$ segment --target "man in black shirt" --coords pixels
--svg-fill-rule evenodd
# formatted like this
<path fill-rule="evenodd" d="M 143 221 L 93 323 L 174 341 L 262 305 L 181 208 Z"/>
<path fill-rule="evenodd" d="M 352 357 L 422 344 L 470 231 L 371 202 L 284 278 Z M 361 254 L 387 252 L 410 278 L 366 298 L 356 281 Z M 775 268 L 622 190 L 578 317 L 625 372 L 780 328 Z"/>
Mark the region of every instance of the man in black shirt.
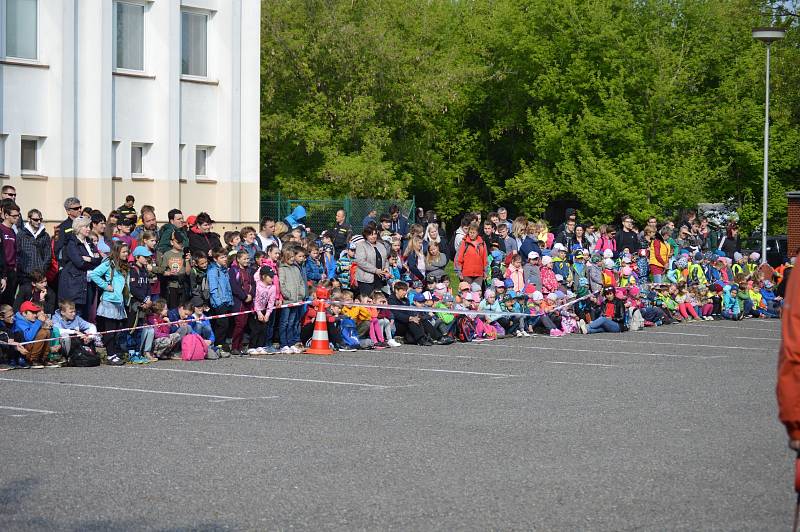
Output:
<path fill-rule="evenodd" d="M 638 233 L 634 229 L 634 220 L 628 215 L 624 215 L 622 218 L 622 230 L 618 232 L 616 238 L 617 248 L 617 252 L 621 254 L 626 247 L 630 253 L 637 253 L 640 247 L 639 244 Z"/>
<path fill-rule="evenodd" d="M 336 224 L 332 230 L 333 244 L 335 251 L 335 256 L 338 257 L 343 250 L 346 249 L 352 235 L 352 228 L 350 224 L 346 223 L 346 215 L 345 210 L 341 209 L 336 212 Z"/>

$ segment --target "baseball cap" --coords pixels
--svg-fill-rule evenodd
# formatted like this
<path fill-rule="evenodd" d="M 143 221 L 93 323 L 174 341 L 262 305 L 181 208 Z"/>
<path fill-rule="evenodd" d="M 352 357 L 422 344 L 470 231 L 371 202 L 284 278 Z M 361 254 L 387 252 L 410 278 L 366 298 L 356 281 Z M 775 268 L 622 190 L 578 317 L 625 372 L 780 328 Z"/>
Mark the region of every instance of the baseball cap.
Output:
<path fill-rule="evenodd" d="M 30 301 L 24 301 L 20 307 L 20 313 L 28 312 L 32 312 L 37 313 L 43 309 Z"/>
<path fill-rule="evenodd" d="M 567 250 L 565 246 L 564 245 L 560 243 L 555 243 L 557 244 L 554 244 L 552 249 L 555 251 L 565 251 Z"/>
<path fill-rule="evenodd" d="M 495 278 L 494 280 L 493 278 L 492 285 L 495 287 L 505 287 L 505 284 L 503 280 Z"/>
<path fill-rule="evenodd" d="M 353 250 L 357 249 L 356 248 L 356 243 L 352 242 L 350 242 L 348 246 L 348 249 Z"/>
<path fill-rule="evenodd" d="M 413 297 L 414 302 L 419 303 L 420 303 L 424 302 L 426 298 L 425 297 L 422 293 L 415 293 Z"/>
<path fill-rule="evenodd" d="M 199 307 L 204 307 L 205 305 L 204 300 L 199 296 L 194 296 L 191 300 L 191 305 L 196 308 Z"/>
<path fill-rule="evenodd" d="M 459 292 L 470 289 L 470 284 L 467 282 L 463 281 L 459 283 L 458 288 Z"/>
<path fill-rule="evenodd" d="M 540 257 L 539 253 L 536 252 L 536 251 L 532 251 L 528 253 L 528 259 L 535 259 Z"/>
<path fill-rule="evenodd" d="M 133 257 L 137 257 L 141 256 L 148 257 L 152 256 L 152 252 L 145 246 L 140 245 L 135 248 L 133 252 Z"/>
<path fill-rule="evenodd" d="M 547 265 L 552 263 L 552 257 L 548 256 L 544 256 L 541 261 L 542 263 L 542 265 L 547 266 Z"/>
<path fill-rule="evenodd" d="M 422 293 L 423 299 L 426 301 L 432 300 L 432 296 L 431 292 L 427 291 L 426 291 Z"/>
<path fill-rule="evenodd" d="M 584 258 L 584 254 L 582 249 L 578 249 L 574 254 L 574 258 Z"/>
<path fill-rule="evenodd" d="M 510 279 L 506 279 L 505 278 L 504 285 L 507 289 L 515 287 L 514 286 L 514 282 L 513 280 L 509 278 Z"/>

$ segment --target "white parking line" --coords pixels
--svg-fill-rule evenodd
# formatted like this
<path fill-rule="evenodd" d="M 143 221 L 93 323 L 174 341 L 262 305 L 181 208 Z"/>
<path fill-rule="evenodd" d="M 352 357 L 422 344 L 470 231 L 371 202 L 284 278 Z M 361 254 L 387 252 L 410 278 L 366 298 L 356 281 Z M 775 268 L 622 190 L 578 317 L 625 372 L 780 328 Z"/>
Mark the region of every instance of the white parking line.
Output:
<path fill-rule="evenodd" d="M 254 358 L 248 360 L 273 363 L 277 362 L 313 365 L 336 366 L 359 368 L 402 370 L 426 372 L 435 372 L 481 376 L 504 377 L 517 377 L 520 375 L 497 373 L 456 370 L 439 369 L 433 368 L 417 368 L 409 367 L 387 366 L 360 364 L 335 363 L 325 362 L 310 361 L 275 359 Z"/>
<path fill-rule="evenodd" d="M 705 344 L 695 344 L 683 343 L 669 342 L 668 345 L 675 346 L 700 347 L 705 348 L 713 348 L 716 350 L 734 349 L 754 351 L 762 351 L 764 346 L 754 346 L 750 347 L 740 346 L 729 346 Z M 605 334 L 600 334 L 601 337 L 596 339 L 598 341 L 609 342 L 628 343 L 652 345 L 654 341 L 611 338 L 607 338 Z"/>
<path fill-rule="evenodd" d="M 144 367 L 146 368 L 134 368 L 143 371 L 161 371 L 196 374 L 216 376 L 221 376 L 283 381 L 296 382 L 300 382 L 316 384 L 323 384 L 347 386 L 381 389 L 387 389 L 397 387 L 390 385 L 381 385 L 366 383 L 361 383 L 312 379 L 292 378 L 230 373 L 223 373 L 195 370 L 187 370 L 168 368 Z"/>
<path fill-rule="evenodd" d="M 0 409 L 7 410 L 25 412 L 33 413 L 48 414 L 55 414 L 58 412 L 47 410 L 35 409 L 18 407 L 6 406 L 0 406 Z"/>
<path fill-rule="evenodd" d="M 642 331 L 648 335 L 652 335 L 654 334 L 691 336 L 708 338 L 712 337 L 711 333 L 691 333 L 667 331 L 660 331 L 649 329 Z M 761 337 L 739 336 L 731 336 L 725 335 L 725 339 L 754 340 L 762 341 L 761 340 L 780 342 L 780 338 L 770 337 Z"/>
<path fill-rule="evenodd" d="M 526 349 L 541 350 L 563 351 L 572 352 L 581 352 L 605 354 L 624 355 L 638 356 L 659 357 L 679 358 L 702 359 L 727 358 L 727 355 L 689 355 L 675 354 L 653 353 L 631 352 L 607 351 L 592 349 L 563 348 L 536 346 L 517 345 L 501 344 L 486 342 L 487 343 L 475 344 L 476 347 L 492 345 L 500 347 L 517 347 Z M 467 346 L 472 344 L 463 344 Z"/>
<path fill-rule="evenodd" d="M 576 365 L 588 366 L 611 367 L 619 367 L 617 366 L 608 364 L 594 363 L 569 362 L 565 361 L 552 361 L 548 360 L 542 362 L 553 364 Z"/>
<path fill-rule="evenodd" d="M 687 327 L 707 327 L 721 329 L 751 330 L 756 331 L 773 331 L 777 332 L 780 331 L 780 320 L 771 320 L 768 322 L 761 321 L 755 322 L 751 321 L 744 321 L 734 322 L 730 321 L 731 325 L 724 324 L 718 324 L 717 322 L 693 323 L 688 323 L 684 325 Z M 763 324 L 765 327 L 757 326 L 752 326 L 743 325 L 746 323 L 754 323 Z M 772 327 L 771 323 L 775 323 L 776 325 Z M 736 323 L 738 325 L 732 325 Z"/>
<path fill-rule="evenodd" d="M 50 381 L 4 378 L 0 378 L 3 381 L 52 385 L 96 389 L 142 393 L 183 396 L 198 397 L 221 400 L 244 400 L 250 398 L 215 395 L 180 392 L 165 391 L 135 388 L 96 385 L 73 383 Z M 258 399 L 275 399 L 279 396 L 272 396 L 270 397 L 261 397 Z"/>

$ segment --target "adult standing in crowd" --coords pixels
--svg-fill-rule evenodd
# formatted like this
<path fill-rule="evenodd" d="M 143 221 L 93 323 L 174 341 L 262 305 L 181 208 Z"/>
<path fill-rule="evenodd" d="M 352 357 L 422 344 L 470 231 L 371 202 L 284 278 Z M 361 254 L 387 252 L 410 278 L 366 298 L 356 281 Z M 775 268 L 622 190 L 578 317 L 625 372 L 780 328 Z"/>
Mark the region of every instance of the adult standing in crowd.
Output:
<path fill-rule="evenodd" d="M 355 252 L 356 272 L 356 280 L 360 294 L 371 294 L 376 290 L 380 290 L 384 285 L 385 280 L 391 276 L 388 270 L 387 251 L 383 244 L 378 244 L 378 233 L 374 227 L 369 226 L 362 231 L 363 239 L 357 244 Z"/>
<path fill-rule="evenodd" d="M 335 254 L 338 257 L 342 251 L 346 249 L 352 236 L 352 226 L 346 222 L 346 213 L 342 208 L 336 211 L 335 219 L 336 223 L 331 232 Z"/>
<path fill-rule="evenodd" d="M 157 218 L 153 207 L 149 205 L 144 205 L 141 210 L 141 224 L 136 226 L 131 235 L 137 242 L 141 242 L 141 236 L 146 231 L 153 233 L 158 238 Z"/>
<path fill-rule="evenodd" d="M 800 452 L 800 275 L 792 275 L 787 282 L 784 303 L 782 313 L 781 344 L 779 354 L 776 391 L 779 410 L 779 418 L 786 428 L 789 439 L 789 447 L 794 450 Z"/>
<path fill-rule="evenodd" d="M 482 283 L 488 262 L 488 254 L 486 245 L 479 234 L 479 226 L 476 222 L 472 222 L 469 227 L 466 235 L 462 240 L 456 254 L 455 264 L 457 264 L 461 279 L 466 282 L 471 284 L 476 283 L 480 285 Z"/>
<path fill-rule="evenodd" d="M 121 218 L 127 218 L 132 219 L 135 223 L 137 216 L 137 212 L 134 206 L 135 201 L 135 197 L 132 195 L 127 195 L 125 199 L 125 203 L 116 210 Z"/>
<path fill-rule="evenodd" d="M 82 209 L 80 200 L 76 197 L 69 197 L 64 202 L 64 208 L 67 214 L 67 218 L 59 224 L 57 231 L 57 237 L 54 248 L 54 252 L 57 258 L 61 261 L 62 251 L 73 232 L 72 224 L 74 220 L 80 216 Z"/>
<path fill-rule="evenodd" d="M 617 233 L 616 238 L 616 248 L 617 252 L 622 253 L 626 248 L 631 253 L 636 253 L 639 249 L 639 243 L 638 234 L 634 229 L 634 222 L 632 217 L 628 215 L 624 215 L 622 218 L 622 230 Z"/>
<path fill-rule="evenodd" d="M 256 237 L 255 241 L 261 251 L 266 252 L 269 247 L 273 245 L 277 246 L 280 250 L 282 247 L 282 242 L 274 233 L 276 225 L 276 221 L 272 218 L 266 215 L 261 221 L 260 230 Z"/>
<path fill-rule="evenodd" d="M 195 228 L 189 232 L 189 247 L 194 254 L 198 252 L 210 257 L 212 250 L 223 247 L 218 234 L 211 231 L 214 223 L 209 214 L 205 212 L 202 212 L 197 215 L 195 222 Z"/>
<path fill-rule="evenodd" d="M 408 232 L 409 226 L 409 222 L 407 218 L 401 214 L 399 205 L 394 204 L 390 206 L 389 214 L 390 216 L 390 230 L 394 233 L 400 234 L 401 236 L 405 237 Z"/>
<path fill-rule="evenodd" d="M 17 235 L 17 264 L 18 282 L 20 286 L 30 283 L 31 272 L 35 270 L 41 273 L 47 272 L 52 258 L 51 239 L 44 226 L 42 213 L 37 209 L 31 209 L 27 214 L 27 221 Z"/>
<path fill-rule="evenodd" d="M 497 213 L 499 220 L 498 231 L 500 230 L 499 225 L 506 225 L 510 234 L 512 227 L 512 222 L 508 218 L 508 212 L 506 208 L 502 206 L 498 208 Z"/>
<path fill-rule="evenodd" d="M 172 248 L 171 242 L 173 233 L 178 233 L 179 241 L 183 243 L 184 248 L 189 246 L 189 240 L 186 231 L 186 223 L 182 211 L 178 209 L 173 209 L 168 212 L 168 223 L 162 227 L 159 238 L 157 248 L 157 252 L 161 254 L 166 252 Z"/>
<path fill-rule="evenodd" d="M 0 224 L 0 235 L 2 236 L 3 252 L 3 261 L 5 265 L 5 272 L 6 284 L 0 295 L 0 303 L 12 305 L 14 301 L 17 287 L 17 237 L 14 228 L 18 221 L 20 216 L 19 207 L 10 200 L 3 200 L 2 212 L 3 220 Z"/>
<path fill-rule="evenodd" d="M 727 227 L 725 236 L 721 240 L 718 249 L 724 252 L 728 258 L 733 257 L 733 253 L 741 251 L 741 245 L 739 237 L 739 229 L 735 222 L 730 222 Z"/>
<path fill-rule="evenodd" d="M 60 262 L 62 269 L 59 276 L 58 291 L 59 300 L 69 300 L 73 302 L 82 317 L 89 318 L 89 308 L 92 303 L 87 296 L 89 292 L 87 278 L 87 272 L 97 267 L 102 261 L 96 247 L 89 236 L 90 232 L 90 218 L 81 217 L 71 220 L 71 227 L 74 238 L 69 238 Z"/>

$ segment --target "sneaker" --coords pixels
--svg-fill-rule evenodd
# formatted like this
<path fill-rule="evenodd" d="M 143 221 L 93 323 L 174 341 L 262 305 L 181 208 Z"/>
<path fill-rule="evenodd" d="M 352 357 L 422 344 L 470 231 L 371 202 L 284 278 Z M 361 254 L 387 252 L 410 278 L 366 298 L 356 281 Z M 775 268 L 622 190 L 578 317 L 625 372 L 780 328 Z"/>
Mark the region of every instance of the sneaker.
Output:
<path fill-rule="evenodd" d="M 62 365 L 57 362 L 51 361 L 49 361 L 45 363 L 45 368 L 51 368 L 49 369 L 56 368 L 60 368 L 61 366 Z"/>
<path fill-rule="evenodd" d="M 580 319 L 578 322 L 578 326 L 580 331 L 581 331 L 581 334 L 588 334 L 588 328 L 586 323 L 584 319 Z"/>
<path fill-rule="evenodd" d="M 562 330 L 558 329 L 551 329 L 549 334 L 551 338 L 552 337 L 560 337 L 564 336 L 564 332 Z"/>
<path fill-rule="evenodd" d="M 106 363 L 107 365 L 116 366 L 122 366 L 126 363 L 117 355 L 111 355 L 106 358 Z"/>
<path fill-rule="evenodd" d="M 14 369 L 14 367 L 12 367 L 12 362 L 11 361 L 7 362 L 0 363 L 0 372 L 8 371 Z"/>
<path fill-rule="evenodd" d="M 217 360 L 221 357 L 220 356 L 219 352 L 215 349 L 213 348 L 209 348 L 209 349 L 205 358 L 205 359 L 210 360 Z"/>
<path fill-rule="evenodd" d="M 403 336 L 399 336 L 395 335 L 393 339 L 397 342 L 401 344 L 406 344 L 405 339 Z"/>
<path fill-rule="evenodd" d="M 455 342 L 454 338 L 446 335 L 441 338 L 438 342 L 439 345 L 450 345 Z"/>
<path fill-rule="evenodd" d="M 270 344 L 270 345 L 261 348 L 263 352 L 263 354 L 267 355 L 271 355 L 279 353 L 278 352 L 278 351 L 275 347 Z"/>
<path fill-rule="evenodd" d="M 292 347 L 288 346 L 282 346 L 279 352 L 281 354 L 293 354 L 295 353 Z"/>
<path fill-rule="evenodd" d="M 530 333 L 524 330 L 520 330 L 521 334 L 524 337 L 528 337 L 532 336 L 532 333 Z"/>
<path fill-rule="evenodd" d="M 17 361 L 17 367 L 20 369 L 26 369 L 30 368 L 30 365 L 24 357 L 19 357 Z"/>
<path fill-rule="evenodd" d="M 227 351 L 222 347 L 224 346 L 217 346 L 217 348 L 218 354 L 220 358 L 229 358 L 231 355 L 231 353 Z"/>
<path fill-rule="evenodd" d="M 357 351 L 356 349 L 346 344 L 343 344 L 339 346 L 339 351 L 342 352 L 353 352 Z"/>
<path fill-rule="evenodd" d="M 261 350 L 261 348 L 248 348 L 246 352 L 247 355 L 251 355 L 251 356 L 263 354 Z"/>
<path fill-rule="evenodd" d="M 305 352 L 305 348 L 300 344 L 294 344 L 296 345 L 290 347 L 292 353 L 297 354 L 301 354 Z"/>
<path fill-rule="evenodd" d="M 515 334 L 516 337 L 522 337 L 524 336 L 523 331 L 519 330 L 517 330 Z"/>
<path fill-rule="evenodd" d="M 43 363 L 39 362 L 35 362 L 30 365 L 31 370 L 32 369 L 44 369 L 45 367 L 45 365 Z"/>
<path fill-rule="evenodd" d="M 391 339 L 386 342 L 389 347 L 400 347 L 402 344 L 396 340 L 395 339 Z"/>
<path fill-rule="evenodd" d="M 378 350 L 382 350 L 387 349 L 388 346 L 381 342 L 378 342 L 373 345 L 373 349 Z"/>

